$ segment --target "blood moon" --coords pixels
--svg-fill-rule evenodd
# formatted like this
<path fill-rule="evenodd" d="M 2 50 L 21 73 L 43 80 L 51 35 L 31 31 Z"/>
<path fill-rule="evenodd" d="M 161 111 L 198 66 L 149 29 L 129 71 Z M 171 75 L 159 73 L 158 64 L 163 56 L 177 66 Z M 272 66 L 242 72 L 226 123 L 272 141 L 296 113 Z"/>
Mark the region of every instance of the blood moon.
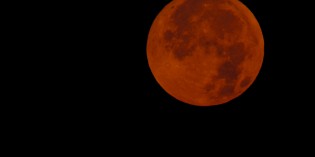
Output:
<path fill-rule="evenodd" d="M 253 83 L 259 72 L 263 61 L 264 51 L 264 45 L 263 36 L 259 24 L 253 14 L 247 7 L 237 0 L 173 0 L 158 14 L 151 27 L 148 38 L 147 45 L 147 57 L 150 68 L 156 80 L 167 93 L 179 100 L 192 105 L 201 106 L 211 106 L 225 103 L 239 96 Z"/>

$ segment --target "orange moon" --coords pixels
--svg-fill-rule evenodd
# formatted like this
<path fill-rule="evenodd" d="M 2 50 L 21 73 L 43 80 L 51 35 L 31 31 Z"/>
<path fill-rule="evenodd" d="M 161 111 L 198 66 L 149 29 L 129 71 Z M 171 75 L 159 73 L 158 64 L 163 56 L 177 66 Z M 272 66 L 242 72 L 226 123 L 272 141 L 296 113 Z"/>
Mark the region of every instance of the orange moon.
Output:
<path fill-rule="evenodd" d="M 159 85 L 169 94 L 178 100 L 196 106 L 212 106 L 226 103 L 239 96 L 247 90 L 256 78 L 262 65 L 264 54 L 264 44 L 263 35 L 258 22 L 252 12 L 243 4 L 238 0 L 174 0 L 167 4 L 155 19 L 150 29 L 147 42 L 147 58 L 150 69 Z"/>

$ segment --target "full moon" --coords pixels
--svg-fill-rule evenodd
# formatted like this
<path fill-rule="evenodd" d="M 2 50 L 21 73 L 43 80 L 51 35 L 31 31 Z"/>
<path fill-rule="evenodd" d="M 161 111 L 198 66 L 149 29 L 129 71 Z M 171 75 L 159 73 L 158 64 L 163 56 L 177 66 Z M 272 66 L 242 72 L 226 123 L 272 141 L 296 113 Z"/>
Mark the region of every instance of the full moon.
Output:
<path fill-rule="evenodd" d="M 246 91 L 255 80 L 259 72 L 262 65 L 264 54 L 264 44 L 263 35 L 258 22 L 252 12 L 243 4 L 238 0 L 174 0 L 167 4 L 155 19 L 150 29 L 147 42 L 147 55 L 148 63 L 153 75 L 160 86 L 169 94 L 176 99 L 185 103 L 197 106 L 212 106 L 226 103 L 236 98 Z"/>

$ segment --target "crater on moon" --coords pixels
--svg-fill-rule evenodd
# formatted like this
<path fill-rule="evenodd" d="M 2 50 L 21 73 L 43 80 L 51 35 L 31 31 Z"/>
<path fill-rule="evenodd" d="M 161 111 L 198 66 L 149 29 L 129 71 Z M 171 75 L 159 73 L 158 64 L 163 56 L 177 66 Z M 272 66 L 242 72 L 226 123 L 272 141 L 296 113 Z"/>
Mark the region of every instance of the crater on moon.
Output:
<path fill-rule="evenodd" d="M 243 88 L 250 84 L 251 80 L 251 77 L 247 76 L 241 81 L 240 86 L 242 88 Z"/>

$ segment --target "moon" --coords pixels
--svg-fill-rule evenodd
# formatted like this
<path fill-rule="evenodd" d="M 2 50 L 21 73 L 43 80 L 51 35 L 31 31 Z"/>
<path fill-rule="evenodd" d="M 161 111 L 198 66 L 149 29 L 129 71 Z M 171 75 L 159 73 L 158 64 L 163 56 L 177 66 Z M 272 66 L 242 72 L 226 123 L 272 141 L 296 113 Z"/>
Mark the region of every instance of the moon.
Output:
<path fill-rule="evenodd" d="M 262 31 L 258 22 L 252 12 L 243 4 L 238 0 L 173 0 L 162 9 L 153 22 L 149 32 L 147 43 L 147 54 L 148 64 L 153 75 L 160 86 L 170 95 L 176 99 L 185 103 L 197 106 L 210 106 L 224 104 L 234 99 L 242 94 L 249 88 L 256 78 L 261 68 L 264 56 L 264 41 Z"/>

